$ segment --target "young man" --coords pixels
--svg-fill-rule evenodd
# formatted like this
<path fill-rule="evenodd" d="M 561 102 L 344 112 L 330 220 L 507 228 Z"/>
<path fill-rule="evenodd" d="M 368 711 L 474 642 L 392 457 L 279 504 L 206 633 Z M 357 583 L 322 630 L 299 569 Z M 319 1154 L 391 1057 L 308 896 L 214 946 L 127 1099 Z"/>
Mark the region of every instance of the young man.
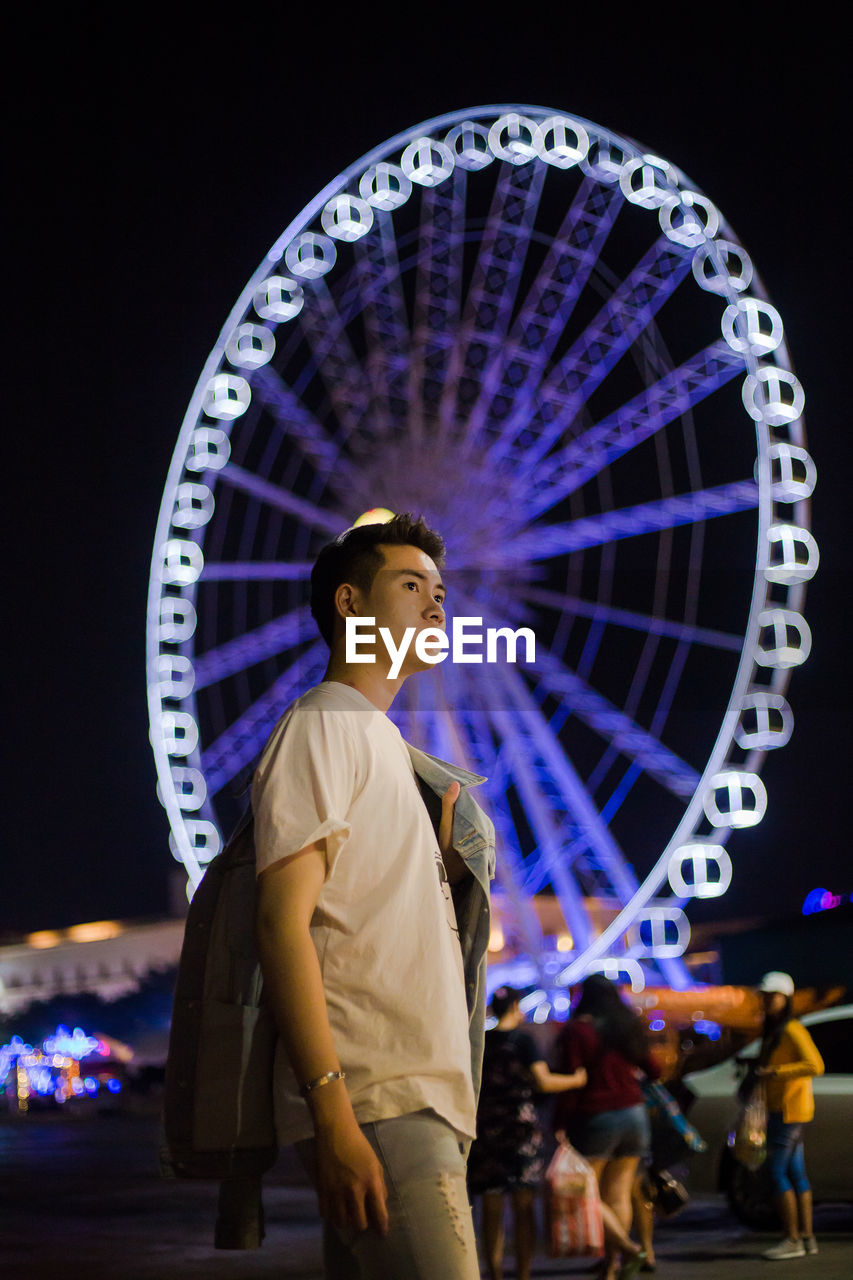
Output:
<path fill-rule="evenodd" d="M 475 1132 L 476 1101 L 471 1068 L 479 1079 L 481 1010 L 471 1010 L 483 997 L 465 977 L 483 962 L 489 872 L 453 849 L 454 811 L 461 785 L 441 769 L 441 815 L 437 834 L 423 801 L 410 751 L 386 713 L 404 680 L 425 666 L 411 642 L 397 676 L 390 679 L 391 658 L 377 631 L 386 626 L 397 650 L 407 629 L 444 628 L 443 541 L 419 519 L 399 515 L 387 524 L 355 527 L 322 551 L 312 574 L 312 611 L 331 654 L 324 681 L 289 708 L 272 734 L 257 770 L 253 789 L 259 894 L 257 936 L 265 986 L 281 1037 L 276 1064 L 276 1122 L 279 1140 L 295 1142 L 314 1179 L 323 1218 L 326 1276 L 397 1280 L 473 1280 L 480 1275 L 465 1183 L 465 1155 Z M 345 619 L 376 619 L 375 662 L 346 662 Z M 473 869 L 478 877 L 477 925 L 459 930 L 450 886 L 463 892 Z"/>

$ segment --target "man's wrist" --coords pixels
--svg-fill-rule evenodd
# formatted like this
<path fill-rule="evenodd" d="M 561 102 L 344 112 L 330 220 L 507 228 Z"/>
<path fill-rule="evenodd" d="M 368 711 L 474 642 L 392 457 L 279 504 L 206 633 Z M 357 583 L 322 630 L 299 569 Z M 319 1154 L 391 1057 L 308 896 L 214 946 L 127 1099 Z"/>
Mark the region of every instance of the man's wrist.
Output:
<path fill-rule="evenodd" d="M 303 1097 L 307 1097 L 311 1093 L 318 1089 L 328 1085 L 336 1081 L 343 1081 L 346 1077 L 345 1072 L 338 1070 L 333 1070 L 318 1076 L 308 1081 L 301 1086 L 300 1092 Z"/>
<path fill-rule="evenodd" d="M 313 1118 L 315 1130 L 330 1129 L 356 1123 L 351 1103 L 343 1079 L 338 1079 L 323 1087 L 310 1092 L 306 1096 L 306 1101 Z"/>

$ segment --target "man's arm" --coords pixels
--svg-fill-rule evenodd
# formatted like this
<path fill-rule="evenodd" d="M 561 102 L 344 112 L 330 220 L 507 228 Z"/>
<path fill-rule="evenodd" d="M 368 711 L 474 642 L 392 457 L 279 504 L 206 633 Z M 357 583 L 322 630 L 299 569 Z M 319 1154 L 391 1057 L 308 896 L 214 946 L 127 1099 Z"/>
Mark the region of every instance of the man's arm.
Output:
<path fill-rule="evenodd" d="M 258 879 L 257 943 L 266 991 L 281 1038 L 300 1085 L 340 1069 L 331 1031 L 319 962 L 309 926 L 325 876 L 325 846 L 322 840 L 267 868 Z M 313 1090 L 306 1096 L 315 1127 L 320 1213 L 339 1226 L 363 1230 L 372 1224 L 385 1234 L 388 1228 L 385 1182 L 381 1165 L 358 1125 L 343 1081 L 338 1079 Z"/>

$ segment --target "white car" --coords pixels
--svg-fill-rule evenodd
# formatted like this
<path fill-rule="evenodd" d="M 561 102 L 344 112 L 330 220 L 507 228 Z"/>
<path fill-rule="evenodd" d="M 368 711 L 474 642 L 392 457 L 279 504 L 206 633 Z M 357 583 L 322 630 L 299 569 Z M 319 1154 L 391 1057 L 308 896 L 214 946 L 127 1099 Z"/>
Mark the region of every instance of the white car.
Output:
<path fill-rule="evenodd" d="M 850 1140 L 853 1129 L 853 1003 L 809 1014 L 802 1017 L 825 1063 L 825 1075 L 814 1079 L 815 1116 L 804 1132 L 806 1167 L 816 1201 L 853 1201 L 853 1162 L 850 1158 Z M 728 1141 L 738 1112 L 737 1089 L 746 1069 L 733 1058 L 713 1067 L 687 1075 L 684 1082 L 697 1095 L 688 1112 L 689 1119 L 708 1144 L 707 1152 L 690 1157 L 689 1187 L 695 1191 L 724 1190 L 735 1214 L 748 1225 L 760 1227 L 769 1225 L 775 1217 L 765 1171 L 751 1173 L 733 1159 Z M 756 1039 L 737 1056 L 745 1059 L 758 1053 L 760 1042 Z"/>

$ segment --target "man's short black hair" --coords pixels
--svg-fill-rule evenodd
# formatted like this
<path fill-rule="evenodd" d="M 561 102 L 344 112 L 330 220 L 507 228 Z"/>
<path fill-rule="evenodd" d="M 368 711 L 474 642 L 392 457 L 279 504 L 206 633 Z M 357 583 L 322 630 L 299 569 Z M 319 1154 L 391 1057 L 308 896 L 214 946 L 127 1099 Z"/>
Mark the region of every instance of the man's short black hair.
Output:
<path fill-rule="evenodd" d="M 444 564 L 445 544 L 440 535 L 427 526 L 422 516 L 404 513 L 383 524 L 367 524 L 350 529 L 320 552 L 311 574 L 311 611 L 324 640 L 331 647 L 334 628 L 334 595 L 341 583 L 349 583 L 368 593 L 377 574 L 385 562 L 380 547 L 384 545 L 411 545 L 422 551 L 432 559 L 439 569 Z"/>

